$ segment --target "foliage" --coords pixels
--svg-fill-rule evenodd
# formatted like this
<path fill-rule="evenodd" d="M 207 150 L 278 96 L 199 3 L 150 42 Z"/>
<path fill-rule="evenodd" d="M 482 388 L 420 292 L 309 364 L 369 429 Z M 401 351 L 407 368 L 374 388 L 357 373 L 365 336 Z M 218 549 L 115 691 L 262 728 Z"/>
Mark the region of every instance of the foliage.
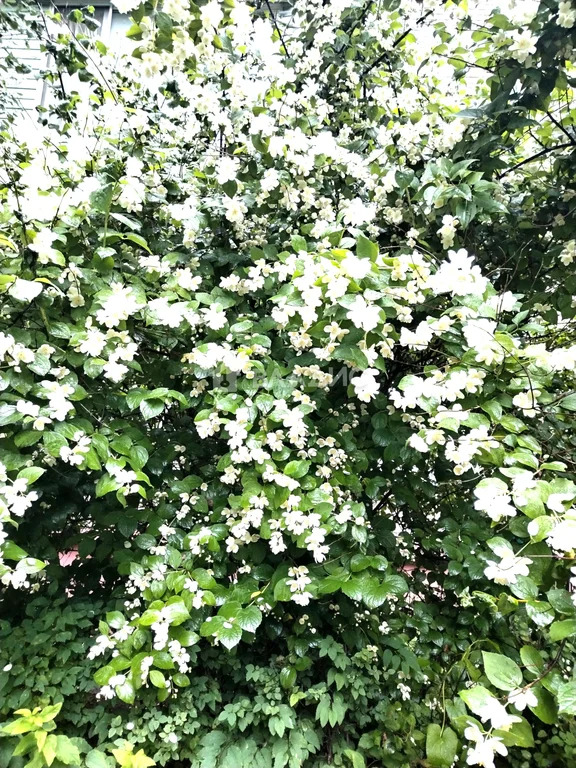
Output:
<path fill-rule="evenodd" d="M 576 561 L 576 490 L 573 418 L 576 410 L 576 276 L 573 85 L 576 12 L 569 2 L 514 2 L 484 14 L 462 2 L 297 2 L 289 19 L 280 23 L 268 2 L 251 9 L 241 2 L 119 1 L 118 8 L 132 13 L 133 56 L 117 58 L 90 34 L 90 14 L 74 10 L 70 29 L 38 25 L 54 64 L 44 75 L 52 95 L 35 120 L 6 109 L 2 122 L 0 187 L 1 393 L 0 579 L 5 588 L 4 716 L 17 712 L 2 729 L 14 761 L 27 754 L 29 768 L 64 765 L 209 768 L 444 767 L 452 765 L 565 765 L 574 752 L 576 602 L 572 599 Z"/>

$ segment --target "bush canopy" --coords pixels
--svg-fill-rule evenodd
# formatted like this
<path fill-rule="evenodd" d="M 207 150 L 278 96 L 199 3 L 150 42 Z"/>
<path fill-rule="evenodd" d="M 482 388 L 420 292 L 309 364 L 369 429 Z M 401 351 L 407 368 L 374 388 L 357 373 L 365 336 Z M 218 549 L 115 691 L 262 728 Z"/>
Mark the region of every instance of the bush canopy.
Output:
<path fill-rule="evenodd" d="M 1 39 L 40 38 L 46 57 L 43 106 L 24 112 L 5 89 L 0 101 L 0 577 L 3 607 L 0 632 L 0 764 L 12 768 L 147 768 L 410 768 L 567 766 L 576 756 L 576 605 L 572 594 L 576 576 L 576 254 L 575 5 L 565 0 L 508 0 L 496 8 L 471 0 L 298 0 L 284 13 L 265 0 L 252 7 L 239 0 L 115 0 L 133 18 L 124 55 L 95 38 L 93 10 L 40 11 L 9 1 L 0 10 Z M 25 67 L 12 52 L 4 57 L 0 73 L 7 82 Z"/>

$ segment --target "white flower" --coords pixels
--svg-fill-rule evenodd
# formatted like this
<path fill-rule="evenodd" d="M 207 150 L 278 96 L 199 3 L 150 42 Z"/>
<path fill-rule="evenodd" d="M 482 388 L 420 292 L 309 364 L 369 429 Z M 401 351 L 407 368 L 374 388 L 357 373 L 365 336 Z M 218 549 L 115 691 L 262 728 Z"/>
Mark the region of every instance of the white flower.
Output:
<path fill-rule="evenodd" d="M 123 364 L 117 362 L 112 359 L 103 366 L 105 376 L 117 384 L 119 382 L 125 377 L 129 370 L 127 366 Z"/>
<path fill-rule="evenodd" d="M 188 20 L 190 16 L 190 6 L 188 0 L 164 0 L 162 8 L 164 12 L 168 14 L 173 19 L 178 22 L 182 22 Z"/>
<path fill-rule="evenodd" d="M 530 55 L 536 52 L 536 48 L 537 38 L 528 30 L 521 31 L 514 31 L 509 34 L 512 42 L 512 46 L 509 50 L 511 56 L 521 63 L 524 63 Z"/>
<path fill-rule="evenodd" d="M 412 434 L 408 440 L 408 445 L 414 449 L 422 453 L 426 453 L 429 452 L 429 447 L 427 443 L 424 438 L 415 433 L 416 434 Z"/>
<path fill-rule="evenodd" d="M 466 761 L 467 765 L 479 765 L 485 768 L 495 768 L 494 757 L 496 753 L 503 756 L 508 754 L 507 749 L 499 737 L 490 737 L 482 733 L 476 725 L 471 725 L 465 729 L 464 734 L 467 739 L 475 743 L 474 747 L 468 750 Z"/>
<path fill-rule="evenodd" d="M 242 200 L 236 197 L 231 197 L 233 198 L 226 197 L 223 201 L 226 219 L 232 223 L 239 223 L 243 221 L 245 213 L 247 212 L 247 207 Z"/>
<path fill-rule="evenodd" d="M 519 689 L 509 692 L 508 699 L 508 703 L 513 704 L 519 711 L 523 711 L 527 706 L 532 707 L 538 706 L 538 699 L 534 692 L 529 688 Z"/>
<path fill-rule="evenodd" d="M 178 285 L 188 291 L 196 291 L 199 287 L 202 281 L 202 277 L 193 275 L 190 268 L 184 268 L 182 269 L 176 269 L 175 275 Z"/>
<path fill-rule="evenodd" d="M 558 25 L 564 28 L 572 28 L 576 22 L 576 8 L 571 4 L 570 0 L 564 0 L 559 3 L 558 14 Z"/>
<path fill-rule="evenodd" d="M 20 301 L 30 302 L 34 299 L 41 293 L 43 288 L 42 283 L 15 278 L 17 279 L 11 284 L 8 292 L 13 297 Z"/>
<path fill-rule="evenodd" d="M 38 417 L 40 409 L 39 406 L 30 402 L 22 400 L 18 400 L 16 404 L 16 410 L 20 413 L 36 418 Z"/>
<path fill-rule="evenodd" d="M 201 17 L 203 26 L 206 27 L 216 29 L 223 19 L 223 12 L 221 8 L 219 0 L 210 0 L 210 2 L 201 7 Z"/>
<path fill-rule="evenodd" d="M 120 13 L 127 14 L 134 10 L 140 6 L 142 0 L 113 0 L 113 4 L 117 7 Z"/>
<path fill-rule="evenodd" d="M 443 262 L 437 272 L 429 278 L 428 282 L 433 291 L 437 294 L 448 293 L 459 296 L 470 295 L 482 296 L 488 284 L 487 278 L 483 277 L 479 266 L 473 266 L 473 259 L 464 248 L 457 251 L 452 250 L 448 251 L 448 261 Z"/>
<path fill-rule="evenodd" d="M 96 643 L 90 649 L 88 653 L 88 659 L 94 659 L 99 656 L 105 653 L 106 651 L 115 647 L 115 643 L 108 636 L 104 635 L 99 635 L 96 639 Z"/>
<path fill-rule="evenodd" d="M 559 514 L 563 514 L 565 511 L 564 502 L 570 502 L 573 498 L 573 493 L 551 493 L 546 501 L 546 505 L 550 510 Z"/>
<path fill-rule="evenodd" d="M 277 170 L 272 168 L 266 170 L 262 177 L 260 184 L 263 191 L 269 192 L 279 186 L 280 180 L 280 176 Z"/>
<path fill-rule="evenodd" d="M 483 511 L 493 520 L 497 522 L 504 517 L 512 517 L 517 514 L 517 510 L 510 502 L 509 492 L 504 483 L 500 481 L 496 481 L 491 483 L 478 485 L 474 491 L 476 498 L 474 505 L 475 509 Z"/>
<path fill-rule="evenodd" d="M 48 229 L 45 228 L 35 233 L 34 240 L 28 245 L 29 249 L 35 251 L 38 255 L 38 259 L 41 264 L 47 264 L 54 260 L 57 255 L 53 245 L 54 241 L 58 239 L 57 235 Z"/>
<path fill-rule="evenodd" d="M 213 330 L 218 330 L 224 327 L 227 322 L 227 317 L 221 305 L 217 304 L 213 304 L 209 308 L 201 310 L 206 324 L 207 326 Z"/>
<path fill-rule="evenodd" d="M 490 365 L 495 361 L 503 358 L 503 351 L 500 345 L 495 339 L 494 335 L 497 325 L 495 321 L 483 318 L 476 318 L 467 322 L 462 329 L 466 342 L 467 346 L 477 352 L 476 359 L 477 362 L 484 362 Z"/>
<path fill-rule="evenodd" d="M 512 293 L 508 291 L 491 296 L 486 303 L 499 313 L 512 311 L 517 303 L 516 296 Z"/>
<path fill-rule="evenodd" d="M 487 561 L 487 566 L 484 571 L 485 576 L 496 583 L 504 585 L 516 584 L 518 576 L 529 576 L 529 566 L 533 561 L 525 557 L 516 557 L 512 549 L 504 546 L 494 548 L 495 554 L 502 559 L 497 563 L 491 560 Z"/>
<path fill-rule="evenodd" d="M 101 300 L 101 304 L 102 308 L 96 313 L 96 318 L 98 322 L 110 328 L 114 328 L 133 314 L 143 306 L 134 295 L 131 287 L 125 287 L 121 283 L 115 282 L 111 286 L 110 293 L 105 299 Z"/>
<path fill-rule="evenodd" d="M 505 706 L 499 702 L 496 698 L 492 698 L 481 707 L 479 715 L 483 722 L 490 721 L 492 729 L 509 730 L 514 723 L 521 722 L 521 718 L 517 716 L 509 714 L 506 710 Z"/>
<path fill-rule="evenodd" d="M 352 378 L 351 382 L 353 386 L 358 399 L 364 402 L 368 402 L 374 398 L 379 393 L 380 386 L 376 380 L 376 378 L 380 372 L 376 369 L 368 368 L 359 376 Z"/>
<path fill-rule="evenodd" d="M 350 224 L 354 226 L 359 226 L 362 224 L 371 222 L 376 217 L 376 206 L 371 203 L 365 203 L 357 197 L 353 199 L 345 202 L 342 212 L 342 219 L 346 224 Z"/>
<path fill-rule="evenodd" d="M 167 326 L 171 328 L 178 328 L 188 313 L 188 305 L 184 302 L 176 302 L 171 304 L 166 297 L 160 297 L 148 302 L 148 308 L 153 314 L 155 319 L 159 324 Z"/>
<path fill-rule="evenodd" d="M 309 604 L 312 597 L 312 594 L 306 591 L 300 593 L 296 593 L 292 595 L 292 601 L 298 605 L 305 606 Z"/>
<path fill-rule="evenodd" d="M 217 175 L 216 177 L 219 184 L 224 184 L 229 181 L 232 181 L 236 179 L 239 167 L 239 163 L 238 159 L 232 157 L 224 156 L 217 162 Z"/>
<path fill-rule="evenodd" d="M 576 549 L 576 519 L 571 517 L 563 520 L 555 526 L 547 538 L 547 542 L 554 550 L 564 552 L 570 552 Z"/>
<path fill-rule="evenodd" d="M 400 693 L 402 700 L 410 700 L 412 692 L 410 687 L 402 683 L 398 683 L 397 688 Z"/>
<path fill-rule="evenodd" d="M 449 248 L 454 244 L 454 240 L 456 229 L 459 223 L 458 219 L 450 215 L 444 215 L 442 219 L 442 226 L 436 233 L 441 237 L 443 248 Z"/>
<path fill-rule="evenodd" d="M 362 295 L 357 294 L 354 302 L 347 312 L 347 318 L 352 322 L 354 326 L 368 332 L 377 327 L 380 322 L 380 314 L 381 310 L 378 306 L 368 304 Z"/>
<path fill-rule="evenodd" d="M 357 281 L 362 279 L 368 275 L 372 268 L 372 264 L 369 259 L 364 258 L 360 258 L 352 254 L 348 254 L 340 263 L 340 269 L 345 275 Z"/>
<path fill-rule="evenodd" d="M 101 353 L 106 345 L 107 339 L 106 335 L 96 328 L 91 328 L 87 330 L 86 337 L 80 344 L 78 348 L 82 354 L 86 354 L 92 357 L 98 357 Z"/>
<path fill-rule="evenodd" d="M 523 415 L 527 417 L 534 417 L 537 412 L 536 408 L 538 407 L 537 398 L 541 395 L 541 391 L 537 389 L 527 391 L 517 394 L 512 401 L 514 405 L 523 410 Z"/>
<path fill-rule="evenodd" d="M 403 346 L 407 346 L 412 349 L 419 349 L 426 348 L 434 335 L 434 332 L 431 326 L 425 321 L 421 321 L 414 332 L 404 327 L 401 328 L 400 338 L 399 343 Z"/>

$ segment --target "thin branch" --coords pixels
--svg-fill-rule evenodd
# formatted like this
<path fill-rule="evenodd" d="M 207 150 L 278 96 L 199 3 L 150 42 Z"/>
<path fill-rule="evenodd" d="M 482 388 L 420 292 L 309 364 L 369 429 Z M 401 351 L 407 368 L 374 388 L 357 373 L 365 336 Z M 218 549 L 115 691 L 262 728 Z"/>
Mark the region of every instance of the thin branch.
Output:
<path fill-rule="evenodd" d="M 553 123 L 567 136 L 570 141 L 572 145 L 576 145 L 576 138 L 565 128 L 563 124 L 559 121 L 548 111 L 546 111 L 546 114 Z"/>
<path fill-rule="evenodd" d="M 370 65 L 363 71 L 361 77 L 365 76 L 373 69 L 385 60 L 388 55 L 388 51 L 385 51 Z M 402 42 L 412 31 L 412 27 L 410 27 L 401 34 L 394 42 L 392 46 L 392 50 L 398 47 Z M 416 22 L 416 26 L 422 24 L 427 18 L 433 14 L 436 9 L 434 8 L 428 11 L 419 18 Z M 441 5 L 445 5 L 448 0 L 442 0 Z"/>
<path fill-rule="evenodd" d="M 47 25 L 46 17 L 44 13 L 44 9 L 39 1 L 40 0 L 36 0 L 36 4 L 41 15 L 42 20 L 43 24 L 46 34 L 46 38 L 49 44 L 53 46 L 53 41 Z M 58 65 L 57 72 L 63 98 L 66 99 L 67 95 L 61 71 Z M 56 59 L 54 56 L 54 60 L 56 64 Z"/>
<path fill-rule="evenodd" d="M 507 169 L 497 177 L 499 179 L 519 168 L 553 151 L 569 148 L 574 146 L 573 142 L 561 144 L 546 148 L 539 152 Z"/>
<path fill-rule="evenodd" d="M 271 7 L 269 0 L 265 0 L 265 3 L 270 14 L 275 28 L 284 49 L 285 55 L 287 56 L 289 55 L 287 46 L 285 42 L 279 27 L 276 17 L 272 8 Z"/>

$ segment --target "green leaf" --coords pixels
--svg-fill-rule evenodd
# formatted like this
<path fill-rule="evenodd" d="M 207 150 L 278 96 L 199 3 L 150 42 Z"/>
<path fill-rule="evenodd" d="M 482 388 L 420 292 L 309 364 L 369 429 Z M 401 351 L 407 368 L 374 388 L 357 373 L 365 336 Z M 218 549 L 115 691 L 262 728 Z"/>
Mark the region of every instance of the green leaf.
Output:
<path fill-rule="evenodd" d="M 367 238 L 363 235 L 360 235 L 357 240 L 356 255 L 361 258 L 367 258 L 373 261 L 378 256 L 379 250 L 378 245 Z"/>
<path fill-rule="evenodd" d="M 501 730 L 495 730 L 493 735 L 500 737 L 506 746 L 515 746 L 528 749 L 534 746 L 534 740 L 531 726 L 525 718 L 522 718 L 520 722 L 514 723 L 512 727 L 507 731 Z"/>
<path fill-rule="evenodd" d="M 112 759 L 106 756 L 104 753 L 97 749 L 94 749 L 88 753 L 85 758 L 86 768 L 112 768 Z"/>
<path fill-rule="evenodd" d="M 149 674 L 149 678 L 151 683 L 157 688 L 166 688 L 166 681 L 164 676 L 161 671 L 152 669 Z"/>
<path fill-rule="evenodd" d="M 310 462 L 305 460 L 294 460 L 289 462 L 284 469 L 284 472 L 288 477 L 292 477 L 296 479 L 303 477 L 308 471 L 310 466 Z"/>
<path fill-rule="evenodd" d="M 120 700 L 124 702 L 129 704 L 133 704 L 135 699 L 135 693 L 134 688 L 132 684 L 128 679 L 123 683 L 115 687 L 116 694 Z"/>
<path fill-rule="evenodd" d="M 291 244 L 295 252 L 297 253 L 300 251 L 307 251 L 307 245 L 306 240 L 302 236 L 298 235 L 293 235 L 291 239 Z"/>
<path fill-rule="evenodd" d="M 151 758 L 147 757 L 141 748 L 137 753 L 133 752 L 134 748 L 134 744 L 126 744 L 125 746 L 118 749 L 111 750 L 116 760 L 121 768 L 149 768 L 155 765 L 155 763 Z"/>
<path fill-rule="evenodd" d="M 57 736 L 54 734 L 49 734 L 46 738 L 44 745 L 42 748 L 42 753 L 44 760 L 48 766 L 51 766 L 56 758 L 57 740 Z"/>
<path fill-rule="evenodd" d="M 17 561 L 27 557 L 27 553 L 20 547 L 10 540 L 6 540 L 3 545 L 0 545 L 0 550 L 4 559 Z"/>
<path fill-rule="evenodd" d="M 236 646 L 239 643 L 242 636 L 242 629 L 238 624 L 226 621 L 218 631 L 217 636 L 221 643 L 223 645 L 229 650 Z"/>
<path fill-rule="evenodd" d="M 492 684 L 501 690 L 510 691 L 519 687 L 522 682 L 522 672 L 519 666 L 511 659 L 503 655 L 484 651 L 482 654 L 484 665 L 484 672 Z"/>
<path fill-rule="evenodd" d="M 526 610 L 527 614 L 536 625 L 540 627 L 544 627 L 551 623 L 555 617 L 555 613 L 549 603 L 545 601 L 530 600 L 530 601 L 526 603 Z"/>
<path fill-rule="evenodd" d="M 46 707 L 41 711 L 40 715 L 43 722 L 49 722 L 55 719 L 60 712 L 62 707 L 62 702 Z"/>
<path fill-rule="evenodd" d="M 98 498 L 118 489 L 120 485 L 117 480 L 108 474 L 105 474 L 99 478 L 96 484 L 95 491 L 97 499 Z"/>
<path fill-rule="evenodd" d="M 97 211 L 95 212 L 106 214 L 110 209 L 114 193 L 115 185 L 114 183 L 109 183 L 104 186 L 96 190 L 90 194 L 90 202 L 92 210 Z"/>
<path fill-rule="evenodd" d="M 369 556 L 361 554 L 356 554 L 351 558 L 350 565 L 350 569 L 353 573 L 362 571 L 372 566 L 372 558 Z"/>
<path fill-rule="evenodd" d="M 568 619 L 566 620 L 556 621 L 551 624 L 549 629 L 550 635 L 550 640 L 553 642 L 557 642 L 563 640 L 576 634 L 576 619 Z"/>
<path fill-rule="evenodd" d="M 99 669 L 95 672 L 93 678 L 95 682 L 98 686 L 103 686 L 107 685 L 110 679 L 116 672 L 111 665 L 107 665 Z"/>
<path fill-rule="evenodd" d="M 495 698 L 484 686 L 476 685 L 471 688 L 460 691 L 458 695 L 459 695 L 473 713 L 480 715 L 484 713 L 487 705 L 489 705 L 496 700 Z"/>
<path fill-rule="evenodd" d="M 63 735 L 58 735 L 55 752 L 56 752 L 56 758 L 66 765 L 72 765 L 77 766 L 81 765 L 81 756 L 79 750 L 71 740 L 71 739 Z"/>
<path fill-rule="evenodd" d="M 30 718 L 22 717 L 1 727 L 1 732 L 7 735 L 20 735 L 31 731 L 36 730 L 36 726 L 31 722 Z"/>
<path fill-rule="evenodd" d="M 380 583 L 375 579 L 370 579 L 362 589 L 362 601 L 371 609 L 377 608 L 385 602 L 390 592 L 385 583 Z"/>
<path fill-rule="evenodd" d="M 185 621 L 190 618 L 190 614 L 182 598 L 176 597 L 178 598 L 172 598 L 162 610 L 163 616 L 166 617 L 170 625 L 177 626 L 181 624 Z"/>
<path fill-rule="evenodd" d="M 544 662 L 541 653 L 535 648 L 531 646 L 523 646 L 520 650 L 520 655 L 522 663 L 525 667 L 527 672 L 532 675 L 537 676 L 544 668 Z"/>
<path fill-rule="evenodd" d="M 496 400 L 491 400 L 484 403 L 480 406 L 491 418 L 495 423 L 498 423 L 503 414 L 502 405 Z"/>
<path fill-rule="evenodd" d="M 571 615 L 576 611 L 576 607 L 573 603 L 571 593 L 564 589 L 552 589 L 547 592 L 547 596 L 548 600 L 554 609 L 560 613 Z"/>
<path fill-rule="evenodd" d="M 289 586 L 287 584 L 287 579 L 280 579 L 276 584 L 274 588 L 274 599 L 277 601 L 291 601 L 292 593 Z"/>
<path fill-rule="evenodd" d="M 558 716 L 558 707 L 553 695 L 541 686 L 539 685 L 533 688 L 534 693 L 537 695 L 538 703 L 536 707 L 530 707 L 530 710 L 544 723 L 552 725 L 556 723 Z"/>
<path fill-rule="evenodd" d="M 365 760 L 363 756 L 360 752 L 350 749 L 346 749 L 343 753 L 344 756 L 348 758 L 351 762 L 352 768 L 365 768 L 366 766 Z"/>
<path fill-rule="evenodd" d="M 111 212 L 110 217 L 123 224 L 133 231 L 141 229 L 141 224 L 139 221 L 128 216 L 117 212 Z"/>
<path fill-rule="evenodd" d="M 501 417 L 499 423 L 508 431 L 517 434 L 521 432 L 526 429 L 526 425 L 519 419 L 515 417 L 509 415 L 505 415 Z"/>
<path fill-rule="evenodd" d="M 573 680 L 563 683 L 559 686 L 557 694 L 558 709 L 560 714 L 576 715 L 576 681 Z"/>
<path fill-rule="evenodd" d="M 129 408 L 133 410 L 139 406 L 142 401 L 146 398 L 148 393 L 140 389 L 136 389 L 130 391 L 126 393 L 126 402 Z"/>
<path fill-rule="evenodd" d="M 149 455 L 148 451 L 144 446 L 138 445 L 134 445 L 130 450 L 128 456 L 130 464 L 134 470 L 138 470 L 142 469 L 148 461 Z"/>
<path fill-rule="evenodd" d="M 139 407 L 141 413 L 145 420 L 148 420 L 157 416 L 164 410 L 164 401 L 159 399 L 145 399 L 140 402 Z"/>
<path fill-rule="evenodd" d="M 564 397 L 560 402 L 559 405 L 566 410 L 572 411 L 576 411 L 576 393 Z"/>
<path fill-rule="evenodd" d="M 122 235 L 122 239 L 130 241 L 138 245 L 149 253 L 152 253 L 148 244 L 144 237 L 135 233 L 131 232 L 132 233 L 126 233 Z"/>
<path fill-rule="evenodd" d="M 370 365 L 368 359 L 362 350 L 355 345 L 347 344 L 340 344 L 333 354 L 334 359 L 341 360 L 348 363 L 361 370 L 367 369 Z"/>
<path fill-rule="evenodd" d="M 28 467 L 21 470 L 18 474 L 18 479 L 23 478 L 27 480 L 29 484 L 32 484 L 44 474 L 46 470 L 42 468 L 38 467 Z"/>
<path fill-rule="evenodd" d="M 248 606 L 240 611 L 236 616 L 236 620 L 242 629 L 253 633 L 260 625 L 262 621 L 262 612 L 255 606 Z"/>
<path fill-rule="evenodd" d="M 63 435 L 53 432 L 47 432 L 44 436 L 43 440 L 45 448 L 50 455 L 59 459 L 61 448 L 65 447 L 68 445 L 67 441 Z"/>
<path fill-rule="evenodd" d="M 437 724 L 429 724 L 426 736 L 426 756 L 429 763 L 433 768 L 450 768 L 455 758 L 458 748 L 458 739 L 456 734 L 451 728 L 447 727 L 443 729 Z"/>
<path fill-rule="evenodd" d="M 292 667 L 284 667 L 280 672 L 280 683 L 283 689 L 289 689 L 293 687 L 296 681 L 297 675 L 296 670 Z"/>

